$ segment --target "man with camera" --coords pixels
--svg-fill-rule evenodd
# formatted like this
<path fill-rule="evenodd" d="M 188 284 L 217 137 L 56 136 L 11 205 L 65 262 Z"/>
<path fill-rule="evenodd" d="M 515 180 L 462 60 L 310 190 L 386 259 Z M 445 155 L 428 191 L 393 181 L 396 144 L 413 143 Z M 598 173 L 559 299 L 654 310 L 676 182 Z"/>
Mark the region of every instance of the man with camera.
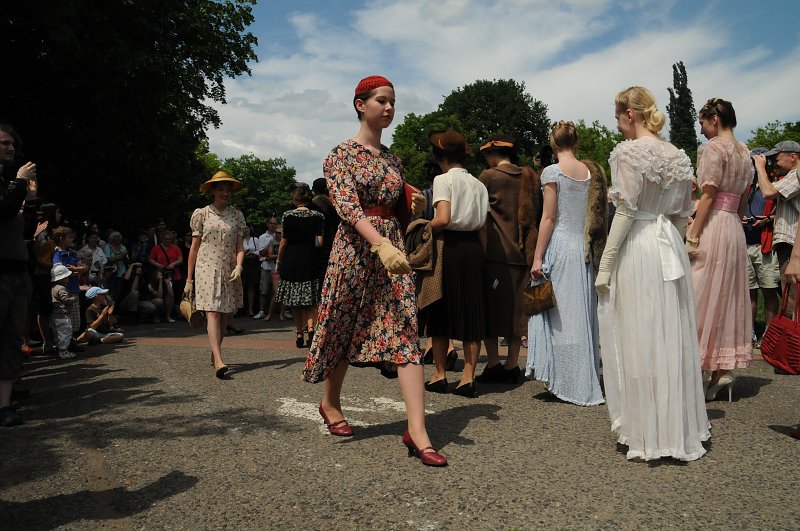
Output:
<path fill-rule="evenodd" d="M 777 255 L 773 250 L 773 227 L 775 215 L 774 200 L 766 200 L 758 184 L 758 177 L 756 174 L 749 191 L 742 221 L 747 247 L 748 258 L 747 267 L 752 316 L 754 327 L 752 340 L 754 347 L 760 348 L 759 336 L 764 330 L 757 330 L 756 317 L 759 292 L 763 293 L 764 303 L 765 325 L 768 326 L 777 313 L 779 304 L 778 293 L 780 286 L 780 275 Z M 768 152 L 767 148 L 759 147 L 752 150 L 750 154 L 754 157 Z"/>
<path fill-rule="evenodd" d="M 761 155 L 757 155 L 753 157 L 758 179 L 758 185 L 762 192 L 765 199 L 777 199 L 773 240 L 773 247 L 778 259 L 781 275 L 783 275 L 791 256 L 800 217 L 800 176 L 797 169 L 800 164 L 800 144 L 791 140 L 780 141 L 772 150 Z M 783 178 L 774 182 L 770 181 L 767 168 L 769 159 L 774 166 L 776 175 Z M 793 308 L 794 297 L 790 297 L 786 308 Z"/>

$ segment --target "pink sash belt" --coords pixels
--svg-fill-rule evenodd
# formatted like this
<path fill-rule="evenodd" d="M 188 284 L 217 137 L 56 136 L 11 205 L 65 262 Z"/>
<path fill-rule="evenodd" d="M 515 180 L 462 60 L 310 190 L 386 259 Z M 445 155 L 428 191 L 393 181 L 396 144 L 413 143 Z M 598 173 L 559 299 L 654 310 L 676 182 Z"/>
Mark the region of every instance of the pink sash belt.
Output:
<path fill-rule="evenodd" d="M 740 195 L 727 192 L 718 192 L 711 209 L 733 212 L 737 212 L 740 200 Z"/>

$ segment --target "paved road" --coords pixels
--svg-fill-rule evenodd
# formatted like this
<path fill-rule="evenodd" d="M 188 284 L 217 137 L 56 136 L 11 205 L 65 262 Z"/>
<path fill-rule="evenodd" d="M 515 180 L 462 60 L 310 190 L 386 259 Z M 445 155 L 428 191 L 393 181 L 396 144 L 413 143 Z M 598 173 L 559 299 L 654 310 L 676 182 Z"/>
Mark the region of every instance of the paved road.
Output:
<path fill-rule="evenodd" d="M 290 325 L 238 319 L 248 334 L 226 339 L 231 378 L 223 382 L 213 378 L 205 339 L 181 323 L 132 328 L 132 339 L 123 345 L 92 347 L 82 359 L 64 363 L 35 357 L 29 365 L 26 383 L 34 394 L 18 404 L 27 424 L 0 432 L 3 448 L 0 481 L 0 512 L 3 529 L 207 529 L 400 529 L 771 528 L 800 528 L 800 442 L 787 436 L 790 426 L 799 421 L 800 377 L 776 375 L 761 359 L 740 373 L 733 403 L 716 401 L 708 405 L 713 427 L 709 452 L 703 459 L 687 465 L 666 460 L 652 464 L 627 461 L 616 445 L 604 406 L 584 408 L 546 399 L 540 383 L 530 381 L 517 386 L 484 386 L 480 398 L 471 400 L 449 395 L 427 395 L 430 436 L 452 463 L 445 470 L 426 467 L 408 457 L 399 437 L 405 427 L 402 399 L 396 382 L 383 379 L 375 369 L 351 369 L 344 390 L 345 411 L 357 435 L 346 439 L 326 435 L 316 411 L 322 387 L 299 381 L 305 353 L 295 347 Z"/>

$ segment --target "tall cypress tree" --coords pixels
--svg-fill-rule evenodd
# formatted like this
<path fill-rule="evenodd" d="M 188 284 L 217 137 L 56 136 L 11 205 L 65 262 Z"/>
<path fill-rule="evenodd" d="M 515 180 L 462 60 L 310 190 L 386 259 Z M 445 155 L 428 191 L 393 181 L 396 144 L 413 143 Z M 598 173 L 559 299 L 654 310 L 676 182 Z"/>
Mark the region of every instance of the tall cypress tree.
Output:
<path fill-rule="evenodd" d="M 668 88 L 670 99 L 667 109 L 670 120 L 670 140 L 676 147 L 684 149 L 694 164 L 696 160 L 698 141 L 696 130 L 697 113 L 693 101 L 692 93 L 688 86 L 687 74 L 684 63 L 680 61 L 672 65 L 673 71 L 673 88 Z"/>

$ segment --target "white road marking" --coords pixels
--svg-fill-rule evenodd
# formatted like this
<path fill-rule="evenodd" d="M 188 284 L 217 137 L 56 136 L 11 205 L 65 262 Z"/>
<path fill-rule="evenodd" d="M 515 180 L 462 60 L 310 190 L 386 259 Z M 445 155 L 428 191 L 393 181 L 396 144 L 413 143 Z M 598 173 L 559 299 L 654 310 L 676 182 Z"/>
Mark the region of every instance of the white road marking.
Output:
<path fill-rule="evenodd" d="M 346 414 L 348 423 L 352 426 L 366 427 L 374 425 L 374 423 L 353 419 L 351 413 L 374 413 L 388 411 L 406 412 L 404 402 L 382 397 L 374 397 L 366 399 L 360 398 L 347 398 L 343 397 L 343 401 L 356 403 L 360 405 L 343 405 L 342 410 Z M 291 397 L 283 397 L 276 400 L 281 403 L 277 411 L 279 415 L 312 421 L 320 424 L 320 431 L 327 433 L 327 430 L 321 422 L 321 418 L 318 410 L 319 404 L 303 402 Z M 433 411 L 426 410 L 426 414 L 433 414 Z"/>

